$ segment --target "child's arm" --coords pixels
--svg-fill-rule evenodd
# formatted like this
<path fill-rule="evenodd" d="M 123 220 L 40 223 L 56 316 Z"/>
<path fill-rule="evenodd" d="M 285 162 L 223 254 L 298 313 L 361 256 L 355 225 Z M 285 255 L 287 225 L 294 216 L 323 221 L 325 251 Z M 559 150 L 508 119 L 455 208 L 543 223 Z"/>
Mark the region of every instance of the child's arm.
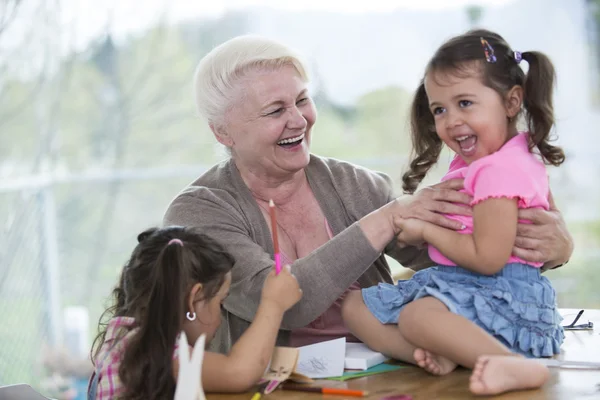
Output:
<path fill-rule="evenodd" d="M 205 352 L 202 368 L 202 379 L 203 387 L 206 392 L 245 392 L 258 382 L 264 373 L 270 361 L 284 313 L 301 299 L 302 293 L 295 277 L 291 273 L 288 265 L 276 277 L 274 269 L 267 277 L 262 292 L 261 301 L 254 318 L 250 326 L 232 347 L 230 353 L 226 355 L 212 352 Z M 178 371 L 178 363 L 174 359 L 174 376 L 177 377 Z"/>
<path fill-rule="evenodd" d="M 206 351 L 202 371 L 203 386 L 206 392 L 242 392 L 248 390 L 258 382 L 264 373 L 270 361 L 283 315 L 285 311 L 277 303 L 263 300 L 260 304 L 254 320 L 250 326 L 233 346 L 228 355 Z"/>
<path fill-rule="evenodd" d="M 516 199 L 500 198 L 490 198 L 477 204 L 473 208 L 474 229 L 472 234 L 462 234 L 431 224 L 426 224 L 423 231 L 423 239 L 435 247 L 445 256 L 460 266 L 482 274 L 489 275 L 496 273 L 501 270 L 510 257 L 516 236 L 518 207 Z"/>

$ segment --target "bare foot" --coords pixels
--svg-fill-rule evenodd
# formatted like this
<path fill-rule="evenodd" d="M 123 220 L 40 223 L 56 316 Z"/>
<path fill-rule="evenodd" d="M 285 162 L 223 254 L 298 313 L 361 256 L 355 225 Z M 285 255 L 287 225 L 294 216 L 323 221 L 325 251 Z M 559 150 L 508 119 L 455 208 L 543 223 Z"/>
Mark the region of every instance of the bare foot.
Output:
<path fill-rule="evenodd" d="M 547 368 L 537 361 L 516 356 L 504 356 L 496 355 L 494 356 L 480 356 L 477 361 L 470 378 L 470 389 L 472 393 L 480 395 L 491 395 L 513 390 L 532 389 L 541 387 L 549 377 L 549 372 Z"/>
<path fill-rule="evenodd" d="M 414 358 L 417 363 L 417 365 L 424 369 L 430 373 L 436 375 L 443 375 L 447 374 L 451 372 L 456 368 L 457 364 L 446 358 L 439 355 L 433 354 L 426 350 L 417 348 L 413 354 Z"/>

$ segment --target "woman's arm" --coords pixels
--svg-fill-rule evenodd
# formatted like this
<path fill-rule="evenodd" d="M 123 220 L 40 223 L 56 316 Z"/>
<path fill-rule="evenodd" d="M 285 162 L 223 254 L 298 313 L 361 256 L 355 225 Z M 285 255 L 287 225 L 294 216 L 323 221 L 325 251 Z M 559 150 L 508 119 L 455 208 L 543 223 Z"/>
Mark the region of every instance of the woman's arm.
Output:
<path fill-rule="evenodd" d="M 324 312 L 349 287 L 366 271 L 380 255 L 385 245 L 391 241 L 394 236 L 391 220 L 388 215 L 394 203 L 371 213 L 359 221 L 354 223 L 308 255 L 293 262 L 291 266 L 305 294 L 301 301 L 284 314 L 281 329 L 293 329 L 306 326 Z M 273 264 L 272 256 L 252 238 L 262 232 L 250 223 L 226 192 L 200 188 L 177 196 L 168 210 L 164 220 L 165 225 L 183 225 L 200 227 L 223 246 L 233 256 L 235 263 L 232 269 L 232 288 L 224 306 L 229 312 L 247 321 L 253 321 L 260 301 L 260 290 Z M 271 236 L 256 238 L 270 245 Z"/>
<path fill-rule="evenodd" d="M 423 239 L 435 247 L 445 256 L 458 265 L 479 273 L 489 275 L 496 273 L 503 268 L 510 256 L 516 234 L 517 218 L 518 211 L 516 199 L 492 198 L 481 202 L 474 206 L 473 211 L 474 229 L 472 234 L 462 234 L 431 224 L 421 224 Z M 403 228 L 409 231 L 419 229 L 418 222 L 406 221 Z"/>

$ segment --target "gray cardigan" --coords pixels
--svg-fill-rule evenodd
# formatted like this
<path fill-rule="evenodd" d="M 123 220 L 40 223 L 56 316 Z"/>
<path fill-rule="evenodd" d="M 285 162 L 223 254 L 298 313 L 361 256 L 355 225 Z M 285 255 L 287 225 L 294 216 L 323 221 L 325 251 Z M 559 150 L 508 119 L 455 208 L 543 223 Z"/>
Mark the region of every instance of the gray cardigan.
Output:
<path fill-rule="evenodd" d="M 357 279 L 362 288 L 382 282 L 392 282 L 390 270 L 384 256 L 371 246 L 357 222 L 362 217 L 386 204 L 394 198 L 389 177 L 345 162 L 311 155 L 309 164 L 305 170 L 309 184 L 334 234 L 331 240 L 308 255 L 293 262 L 292 268 L 303 291 L 303 298 L 284 315 L 278 338 L 278 345 L 288 344 L 289 330 L 306 326 L 324 312 Z M 229 159 L 213 167 L 180 193 L 169 206 L 163 221 L 165 225 L 197 226 L 218 241 L 231 253 L 235 260 L 232 272 L 232 284 L 230 293 L 224 304 L 222 325 L 211 344 L 212 351 L 227 352 L 252 321 L 260 301 L 263 283 L 274 262 L 272 239 L 268 226 L 257 204 L 243 180 L 233 160 Z M 426 253 L 413 247 L 397 248 L 393 240 L 384 251 L 405 266 L 416 270 L 432 265 Z"/>

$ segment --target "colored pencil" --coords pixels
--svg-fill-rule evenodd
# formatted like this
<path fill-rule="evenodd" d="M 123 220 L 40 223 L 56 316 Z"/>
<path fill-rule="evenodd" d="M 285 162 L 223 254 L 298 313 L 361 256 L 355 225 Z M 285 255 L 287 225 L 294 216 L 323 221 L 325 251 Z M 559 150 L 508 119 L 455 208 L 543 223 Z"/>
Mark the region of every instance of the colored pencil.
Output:
<path fill-rule="evenodd" d="M 277 230 L 277 226 L 275 209 L 275 205 L 272 199 L 269 202 L 269 208 L 271 220 L 272 235 L 273 241 L 274 251 L 274 255 L 276 272 L 278 275 L 281 271 L 281 262 L 279 246 L 278 239 Z"/>
<path fill-rule="evenodd" d="M 261 393 L 260 392 L 256 392 L 252 397 L 251 400 L 260 400 L 261 396 Z"/>
<path fill-rule="evenodd" d="M 308 386 L 298 385 L 285 383 L 281 386 L 283 390 L 299 391 L 309 392 L 313 392 L 325 394 L 338 395 L 360 397 L 368 396 L 368 392 L 360 390 L 354 390 L 339 388 L 312 387 Z"/>

